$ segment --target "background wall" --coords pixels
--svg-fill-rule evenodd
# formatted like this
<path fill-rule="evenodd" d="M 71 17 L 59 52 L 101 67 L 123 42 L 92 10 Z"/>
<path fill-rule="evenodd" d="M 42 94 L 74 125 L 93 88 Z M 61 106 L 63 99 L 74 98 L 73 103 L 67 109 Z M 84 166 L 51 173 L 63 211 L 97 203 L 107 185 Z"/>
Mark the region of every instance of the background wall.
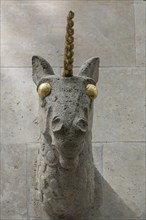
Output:
<path fill-rule="evenodd" d="M 63 58 L 66 17 L 70 9 L 75 12 L 75 58 L 74 71 L 77 75 L 78 69 L 84 61 L 93 56 L 100 56 L 100 76 L 98 85 L 99 95 L 95 102 L 93 132 L 93 148 L 95 164 L 100 173 L 104 178 L 103 204 L 101 208 L 101 214 L 104 219 L 144 219 L 145 195 L 145 148 L 144 126 L 145 64 L 145 1 L 141 0 L 102 0 L 76 1 L 70 0 L 66 1 L 22 0 L 1 0 L 1 10 L 2 14 L 1 19 L 1 97 L 1 220 L 5 219 L 9 220 L 16 219 L 35 219 L 34 206 L 31 200 L 33 190 L 31 185 L 32 181 L 31 174 L 34 167 L 34 162 L 39 144 L 38 107 L 38 97 L 36 92 L 36 88 L 32 81 L 31 74 L 31 57 L 34 55 L 39 55 L 47 59 L 52 66 L 56 74 L 61 74 L 63 65 Z M 41 214 L 38 212 L 37 217 Z"/>

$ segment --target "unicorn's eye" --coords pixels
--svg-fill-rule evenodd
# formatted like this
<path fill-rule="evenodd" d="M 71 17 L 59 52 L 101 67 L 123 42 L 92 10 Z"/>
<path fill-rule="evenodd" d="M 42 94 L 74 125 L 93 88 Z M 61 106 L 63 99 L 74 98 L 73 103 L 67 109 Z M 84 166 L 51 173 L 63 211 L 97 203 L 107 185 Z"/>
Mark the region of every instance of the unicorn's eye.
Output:
<path fill-rule="evenodd" d="M 98 91 L 95 85 L 91 84 L 88 84 L 86 87 L 86 92 L 93 101 L 97 96 L 98 94 Z"/>
<path fill-rule="evenodd" d="M 43 83 L 39 85 L 38 90 L 38 94 L 41 99 L 44 100 L 46 96 L 48 96 L 51 92 L 51 85 L 48 83 Z"/>

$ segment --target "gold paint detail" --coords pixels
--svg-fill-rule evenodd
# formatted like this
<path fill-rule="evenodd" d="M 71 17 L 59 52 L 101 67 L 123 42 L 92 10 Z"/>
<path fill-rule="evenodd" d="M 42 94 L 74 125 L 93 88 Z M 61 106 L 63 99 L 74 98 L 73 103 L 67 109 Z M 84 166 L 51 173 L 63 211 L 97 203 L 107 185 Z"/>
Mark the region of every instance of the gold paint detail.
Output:
<path fill-rule="evenodd" d="M 73 60 L 74 54 L 73 50 L 74 48 L 74 31 L 73 27 L 74 25 L 74 21 L 72 20 L 74 17 L 74 12 L 70 11 L 67 18 L 66 35 L 65 39 L 65 43 L 64 58 L 64 69 L 63 76 L 68 77 L 72 76 L 73 74 L 73 66 L 74 58 Z"/>
<path fill-rule="evenodd" d="M 97 97 L 98 93 L 98 91 L 95 85 L 91 84 L 88 84 L 86 87 L 86 91 L 88 95 L 89 95 L 92 100 L 93 100 Z"/>
<path fill-rule="evenodd" d="M 40 86 L 38 88 L 38 94 L 39 96 L 42 100 L 51 93 L 51 87 L 49 83 L 44 83 L 40 84 Z"/>

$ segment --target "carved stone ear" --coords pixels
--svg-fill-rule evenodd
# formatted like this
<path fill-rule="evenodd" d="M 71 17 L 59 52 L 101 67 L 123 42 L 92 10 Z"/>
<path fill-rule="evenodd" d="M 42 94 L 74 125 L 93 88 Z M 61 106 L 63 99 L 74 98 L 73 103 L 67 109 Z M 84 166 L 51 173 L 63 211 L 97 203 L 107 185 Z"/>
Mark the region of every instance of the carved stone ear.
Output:
<path fill-rule="evenodd" d="M 53 69 L 52 68 L 48 62 L 44 59 L 41 57 L 37 56 L 33 56 L 32 59 L 32 77 L 35 84 L 38 85 L 38 83 L 41 79 L 42 78 L 48 75 L 54 75 Z"/>
<path fill-rule="evenodd" d="M 91 58 L 84 63 L 81 67 L 79 72 L 79 76 L 85 76 L 93 79 L 95 82 L 96 83 L 98 82 L 99 74 L 99 58 L 95 57 Z"/>

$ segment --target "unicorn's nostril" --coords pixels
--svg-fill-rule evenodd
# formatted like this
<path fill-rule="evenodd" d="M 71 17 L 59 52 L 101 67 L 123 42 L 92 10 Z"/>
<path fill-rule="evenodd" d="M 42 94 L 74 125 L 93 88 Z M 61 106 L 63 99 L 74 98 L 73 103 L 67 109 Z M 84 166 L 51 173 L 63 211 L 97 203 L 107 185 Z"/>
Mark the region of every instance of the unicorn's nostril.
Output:
<path fill-rule="evenodd" d="M 53 132 L 55 132 L 60 131 L 63 125 L 62 120 L 57 116 L 55 116 L 52 121 L 52 128 Z"/>
<path fill-rule="evenodd" d="M 85 133 L 86 132 L 88 127 L 88 123 L 86 119 L 80 118 L 82 119 L 77 120 L 75 124 L 76 127 L 81 131 Z"/>

